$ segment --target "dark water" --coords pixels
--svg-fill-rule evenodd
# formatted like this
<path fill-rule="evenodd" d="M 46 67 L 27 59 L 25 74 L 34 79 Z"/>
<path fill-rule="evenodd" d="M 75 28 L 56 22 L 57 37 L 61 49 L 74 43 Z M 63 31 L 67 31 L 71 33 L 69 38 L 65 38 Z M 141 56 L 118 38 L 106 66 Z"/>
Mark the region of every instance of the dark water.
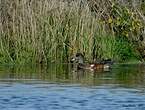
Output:
<path fill-rule="evenodd" d="M 0 110 L 145 110 L 145 66 L 140 64 L 132 65 L 116 65 L 109 71 L 104 72 L 100 70 L 96 72 L 84 71 L 78 71 L 76 72 L 71 69 L 69 65 L 63 64 L 60 65 L 52 64 L 48 67 L 22 66 L 0 66 Z"/>

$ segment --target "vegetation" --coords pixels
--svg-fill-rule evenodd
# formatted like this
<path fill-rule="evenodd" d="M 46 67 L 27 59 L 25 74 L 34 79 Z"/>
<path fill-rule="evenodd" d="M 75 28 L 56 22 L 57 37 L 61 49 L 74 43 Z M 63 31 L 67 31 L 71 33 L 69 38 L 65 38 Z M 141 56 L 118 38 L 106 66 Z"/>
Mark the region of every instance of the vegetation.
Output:
<path fill-rule="evenodd" d="M 0 64 L 20 64 L 37 63 L 46 64 L 50 62 L 67 62 L 72 55 L 77 52 L 81 52 L 84 53 L 87 59 L 91 60 L 95 58 L 111 58 L 117 61 L 144 60 L 145 51 L 144 53 L 145 46 L 144 41 L 144 30 L 145 16 L 144 1 L 141 1 L 134 4 L 131 2 L 126 2 L 128 3 L 114 1 L 90 0 L 45 0 L 41 1 L 37 0 L 0 0 L 0 17 L 1 15 L 0 24 Z M 132 7 L 135 6 L 136 8 Z"/>

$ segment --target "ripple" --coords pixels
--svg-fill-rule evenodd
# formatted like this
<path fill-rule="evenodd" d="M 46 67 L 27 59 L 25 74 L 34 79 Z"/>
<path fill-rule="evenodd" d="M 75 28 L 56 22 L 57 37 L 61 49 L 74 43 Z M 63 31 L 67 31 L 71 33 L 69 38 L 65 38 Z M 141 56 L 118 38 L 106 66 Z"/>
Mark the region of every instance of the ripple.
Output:
<path fill-rule="evenodd" d="M 117 65 L 108 72 L 94 73 L 86 71 L 71 72 L 73 70 L 69 70 L 67 66 L 63 65 L 62 68 L 58 65 L 53 64 L 44 69 L 42 68 L 39 69 L 35 67 L 33 68 L 29 68 L 21 67 L 23 68 L 11 67 L 0 67 L 0 110 L 145 110 L 145 77 L 144 79 L 145 73 L 144 68 L 142 68 L 138 65 L 131 65 L 133 66 L 125 65 L 121 66 Z"/>
<path fill-rule="evenodd" d="M 22 110 L 24 109 L 31 110 L 37 110 L 35 109 L 42 110 L 57 110 L 55 109 L 64 110 L 79 110 L 83 109 L 88 110 L 107 110 L 105 109 L 114 110 L 119 109 L 117 110 L 130 109 L 141 109 L 145 108 L 145 95 L 142 95 L 137 92 L 131 92 L 135 90 L 128 89 L 124 89 L 108 87 L 108 85 L 105 89 L 105 86 L 101 87 L 91 88 L 78 86 L 78 84 L 76 88 L 74 85 L 70 85 L 50 84 L 44 84 L 44 86 L 40 84 L 29 85 L 27 84 L 15 84 L 12 86 L 3 86 L 5 91 L 4 93 L 3 90 L 0 90 L 0 110 L 4 110 L 4 108 L 10 110 L 11 109 L 18 108 Z M 19 88 L 21 89 L 16 90 L 14 89 Z"/>

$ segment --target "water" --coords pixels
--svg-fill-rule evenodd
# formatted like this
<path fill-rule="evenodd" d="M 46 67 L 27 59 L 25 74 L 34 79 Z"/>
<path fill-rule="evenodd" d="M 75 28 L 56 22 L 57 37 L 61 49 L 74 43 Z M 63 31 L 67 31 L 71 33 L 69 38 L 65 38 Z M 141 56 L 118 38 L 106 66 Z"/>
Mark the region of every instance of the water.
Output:
<path fill-rule="evenodd" d="M 23 66 L 0 66 L 0 110 L 145 110 L 145 66 L 137 64 L 135 65 L 116 65 L 109 71 L 99 71 L 95 72 L 87 71 L 74 71 L 69 65 L 63 64 L 52 64 L 47 67 Z"/>

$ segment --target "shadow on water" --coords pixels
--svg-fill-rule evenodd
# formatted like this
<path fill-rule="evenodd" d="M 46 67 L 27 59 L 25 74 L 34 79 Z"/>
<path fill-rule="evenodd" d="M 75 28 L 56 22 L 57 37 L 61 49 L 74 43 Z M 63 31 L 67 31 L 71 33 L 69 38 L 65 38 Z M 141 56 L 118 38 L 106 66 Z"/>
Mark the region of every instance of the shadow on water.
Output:
<path fill-rule="evenodd" d="M 124 86 L 131 87 L 144 86 L 145 84 L 145 66 L 142 64 L 134 64 L 130 65 L 126 64 L 115 65 L 110 71 L 102 71 L 102 70 L 94 72 L 92 71 L 86 71 L 82 70 L 74 71 L 69 64 L 51 64 L 46 67 L 38 66 L 31 65 L 33 66 L 0 66 L 0 81 L 10 81 L 25 82 L 37 80 L 35 81 L 41 81 L 51 83 L 60 83 L 79 84 L 89 86 L 103 85 L 108 84 L 119 84 L 120 86 Z"/>

